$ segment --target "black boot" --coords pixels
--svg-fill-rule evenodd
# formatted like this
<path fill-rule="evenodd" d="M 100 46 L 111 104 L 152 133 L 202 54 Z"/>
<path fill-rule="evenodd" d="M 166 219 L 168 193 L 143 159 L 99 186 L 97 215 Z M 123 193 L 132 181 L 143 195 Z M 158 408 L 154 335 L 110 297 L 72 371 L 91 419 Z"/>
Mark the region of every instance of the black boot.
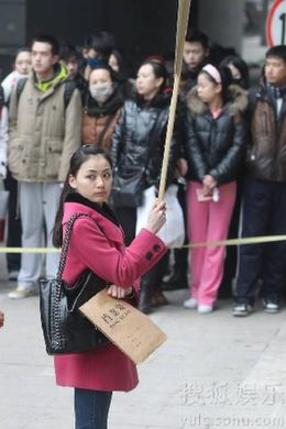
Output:
<path fill-rule="evenodd" d="M 159 307 L 170 304 L 169 303 L 169 302 L 165 295 L 163 293 L 161 287 L 157 287 L 159 286 L 153 288 L 152 299 L 152 306 L 155 307 Z"/>
<path fill-rule="evenodd" d="M 168 255 L 165 255 L 153 268 L 142 277 L 141 284 L 141 289 L 139 301 L 139 308 L 143 313 L 147 314 L 151 313 L 155 304 L 156 307 L 167 304 L 167 299 L 163 296 L 160 285 L 161 285 L 164 274 L 165 274 L 168 261 Z"/>
<path fill-rule="evenodd" d="M 176 249 L 174 252 L 174 259 L 175 259 L 174 263 L 173 272 L 171 275 L 162 285 L 163 290 L 167 291 L 188 288 L 188 249 Z"/>
<path fill-rule="evenodd" d="M 141 311 L 145 314 L 150 314 L 152 311 L 152 297 L 153 289 L 152 287 L 147 280 L 148 279 L 143 278 L 141 282 L 141 286 L 139 299 L 139 303 L 138 307 L 140 311 Z"/>
<path fill-rule="evenodd" d="M 188 286 L 187 273 L 183 271 L 177 269 L 167 281 L 163 283 L 162 288 L 163 286 L 163 290 L 168 291 L 188 288 Z"/>

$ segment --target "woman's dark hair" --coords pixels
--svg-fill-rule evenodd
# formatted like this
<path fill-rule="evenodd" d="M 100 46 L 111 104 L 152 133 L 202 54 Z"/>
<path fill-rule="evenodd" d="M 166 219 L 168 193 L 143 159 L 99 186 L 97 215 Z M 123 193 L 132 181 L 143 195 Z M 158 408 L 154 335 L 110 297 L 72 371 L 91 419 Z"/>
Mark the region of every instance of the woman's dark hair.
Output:
<path fill-rule="evenodd" d="M 122 71 L 123 65 L 123 58 L 121 53 L 116 49 L 114 49 L 111 54 L 112 55 L 115 57 L 118 64 L 119 70 L 119 72 Z"/>
<path fill-rule="evenodd" d="M 284 45 L 277 45 L 268 49 L 265 56 L 266 59 L 271 57 L 275 57 L 279 58 L 285 62 L 286 62 L 286 46 Z"/>
<path fill-rule="evenodd" d="M 227 67 L 216 67 L 221 76 L 222 94 L 223 103 L 225 104 L 229 99 L 229 87 L 232 83 L 232 75 L 230 69 Z M 203 74 L 213 83 L 217 85 L 218 83 L 208 72 L 202 69 L 200 73 L 198 74 Z"/>
<path fill-rule="evenodd" d="M 66 178 L 60 198 L 59 205 L 56 217 L 54 229 L 53 234 L 53 245 L 56 247 L 61 247 L 63 238 L 62 229 L 62 222 L 64 211 L 64 204 L 68 197 L 76 191 L 69 185 L 69 176 L 76 176 L 83 163 L 87 161 L 91 156 L 99 155 L 105 158 L 112 168 L 112 163 L 111 159 L 107 153 L 100 149 L 96 145 L 90 144 L 92 145 L 84 145 L 79 148 L 72 156 L 70 162 L 69 170 Z"/>
<path fill-rule="evenodd" d="M 160 87 L 159 92 L 163 92 L 166 86 L 166 83 L 168 78 L 168 74 L 167 70 L 165 66 L 160 60 L 154 59 L 147 59 L 140 65 L 139 70 L 142 66 L 150 64 L 153 69 L 154 74 L 156 78 L 163 78 L 163 81 Z"/>
<path fill-rule="evenodd" d="M 24 52 L 27 52 L 31 54 L 31 49 L 28 47 L 24 46 L 22 47 L 17 49 L 14 56 L 14 65 L 15 67 L 15 63 L 17 59 L 18 55 Z"/>
<path fill-rule="evenodd" d="M 94 49 L 97 53 L 98 57 L 103 59 L 108 62 L 110 56 L 115 46 L 115 43 L 113 34 L 109 32 L 105 31 L 100 31 L 91 35 L 89 39 L 88 44 L 89 48 Z"/>
<path fill-rule="evenodd" d="M 113 82 L 117 82 L 118 79 L 117 78 L 116 72 L 111 68 L 109 64 L 102 60 L 101 60 L 92 59 L 88 61 L 88 63 L 90 67 L 90 73 L 89 77 L 94 70 L 98 70 L 98 69 L 102 70 L 106 70 L 109 74 L 112 81 Z"/>
<path fill-rule="evenodd" d="M 22 47 L 17 49 L 15 53 L 15 60 L 19 54 L 25 52 L 31 53 L 31 49 L 28 47 L 24 46 Z"/>
<path fill-rule="evenodd" d="M 209 43 L 208 36 L 204 33 L 196 29 L 193 30 L 187 33 L 186 38 L 186 42 L 193 43 L 200 43 L 205 51 L 206 50 L 209 48 Z"/>
<path fill-rule="evenodd" d="M 229 55 L 222 60 L 220 64 L 220 67 L 227 67 L 230 65 L 232 65 L 238 69 L 241 75 L 241 78 L 239 82 L 240 86 L 244 88 L 244 89 L 248 89 L 249 87 L 249 72 L 247 63 L 241 58 L 239 56 L 235 55 Z M 234 82 L 232 83 L 235 83 L 235 79 Z"/>
<path fill-rule="evenodd" d="M 61 59 L 66 62 L 67 62 L 72 59 L 74 59 L 78 62 L 82 61 L 82 55 L 75 46 L 67 42 L 63 43 L 62 43 L 60 47 L 60 59 Z"/>

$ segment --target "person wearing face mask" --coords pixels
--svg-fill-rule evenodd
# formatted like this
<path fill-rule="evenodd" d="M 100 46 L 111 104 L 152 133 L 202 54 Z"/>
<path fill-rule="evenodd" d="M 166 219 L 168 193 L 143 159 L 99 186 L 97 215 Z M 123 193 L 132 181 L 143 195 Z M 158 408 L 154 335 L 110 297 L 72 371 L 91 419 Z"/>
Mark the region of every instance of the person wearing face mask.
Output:
<path fill-rule="evenodd" d="M 92 70 L 89 77 L 89 88 L 85 96 L 82 123 L 82 140 L 83 144 L 94 144 L 107 152 L 109 152 L 112 136 L 120 115 L 122 105 L 124 101 L 118 85 L 114 78 L 113 72 L 109 65 L 99 62 Z"/>
<path fill-rule="evenodd" d="M 100 31 L 90 35 L 85 42 L 85 51 L 84 55 L 86 60 L 86 66 L 84 72 L 84 76 L 87 81 L 89 80 L 89 76 L 91 72 L 98 62 L 102 62 L 108 64 L 109 59 L 115 46 L 114 36 L 110 33 L 105 31 Z"/>

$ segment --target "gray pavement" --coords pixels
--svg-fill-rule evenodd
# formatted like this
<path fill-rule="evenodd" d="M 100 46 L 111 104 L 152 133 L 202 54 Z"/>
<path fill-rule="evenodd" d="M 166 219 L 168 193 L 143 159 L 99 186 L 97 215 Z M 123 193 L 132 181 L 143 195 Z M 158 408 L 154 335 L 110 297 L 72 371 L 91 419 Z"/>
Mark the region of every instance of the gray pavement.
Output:
<path fill-rule="evenodd" d="M 180 306 L 188 291 L 178 291 L 167 294 L 172 304 L 155 312 L 152 318 L 168 334 L 168 341 L 143 364 L 139 366 L 140 383 L 137 389 L 129 393 L 115 393 L 110 414 L 110 429 L 131 429 L 248 428 L 286 428 L 286 334 L 286 309 L 275 315 L 264 314 L 260 308 L 250 318 L 236 319 L 231 316 L 231 301 L 222 301 L 217 311 L 208 315 L 200 315 L 191 310 L 185 310 Z M 73 427 L 72 389 L 55 387 L 52 359 L 45 352 L 40 326 L 37 296 L 16 302 L 9 300 L 6 295 L 11 284 L 3 280 L 0 284 L 0 308 L 6 312 L 6 328 L 0 331 L 0 429 L 68 429 Z"/>

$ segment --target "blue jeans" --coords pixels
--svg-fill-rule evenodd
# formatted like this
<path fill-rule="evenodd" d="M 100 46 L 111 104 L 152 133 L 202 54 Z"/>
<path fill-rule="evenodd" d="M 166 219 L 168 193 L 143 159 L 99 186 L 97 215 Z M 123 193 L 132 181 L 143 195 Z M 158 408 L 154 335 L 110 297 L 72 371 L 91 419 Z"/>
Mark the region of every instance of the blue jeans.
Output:
<path fill-rule="evenodd" d="M 75 388 L 74 402 L 75 414 L 75 429 L 107 429 L 108 415 L 112 396 L 112 392 L 99 391 L 87 390 L 83 389 Z"/>

